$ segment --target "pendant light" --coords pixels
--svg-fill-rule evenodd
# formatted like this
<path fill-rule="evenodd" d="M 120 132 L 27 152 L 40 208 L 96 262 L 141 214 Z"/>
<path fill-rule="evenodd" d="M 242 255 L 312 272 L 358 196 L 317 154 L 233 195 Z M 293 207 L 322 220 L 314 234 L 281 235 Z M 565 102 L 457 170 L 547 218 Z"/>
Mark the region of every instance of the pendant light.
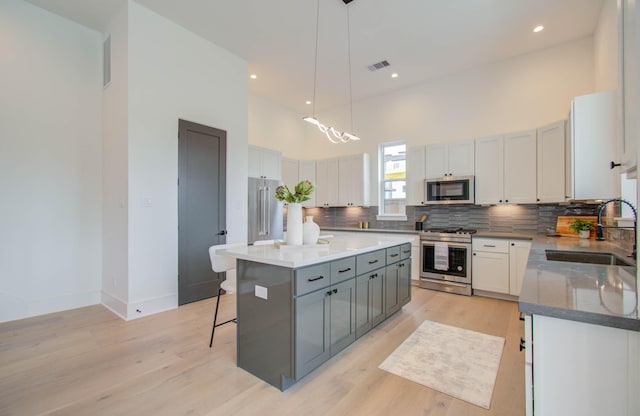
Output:
<path fill-rule="evenodd" d="M 350 141 L 357 141 L 361 139 L 354 134 L 346 132 L 342 132 L 330 126 L 328 127 L 319 121 L 315 116 L 317 77 L 318 48 L 319 22 L 319 9 L 320 0 L 317 0 L 316 21 L 316 35 L 315 50 L 314 73 L 313 103 L 312 116 L 303 117 L 303 120 L 317 126 L 320 131 L 325 134 L 329 141 L 333 143 L 346 143 Z M 351 54 L 350 29 L 349 8 L 347 4 L 354 0 L 342 0 L 347 6 L 347 27 L 348 49 L 348 69 L 349 91 L 350 113 L 350 127 L 353 132 L 353 110 L 352 89 L 351 84 L 352 80 L 351 67 Z"/>

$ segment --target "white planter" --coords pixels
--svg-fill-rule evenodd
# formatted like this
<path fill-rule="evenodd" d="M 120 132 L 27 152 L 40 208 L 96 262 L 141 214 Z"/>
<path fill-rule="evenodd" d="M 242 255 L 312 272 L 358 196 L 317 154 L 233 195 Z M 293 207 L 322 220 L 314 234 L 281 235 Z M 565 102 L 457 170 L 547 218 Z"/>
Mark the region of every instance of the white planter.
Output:
<path fill-rule="evenodd" d="M 313 220 L 313 216 L 306 216 L 305 221 L 303 225 L 303 245 L 312 245 L 316 244 L 320 233 L 320 227 Z"/>
<path fill-rule="evenodd" d="M 590 230 L 581 230 L 583 231 L 579 231 L 579 237 L 582 239 L 589 239 L 590 237 Z"/>
<path fill-rule="evenodd" d="M 286 245 L 303 245 L 303 234 L 302 211 L 302 205 L 299 203 L 289 203 L 287 210 L 287 222 Z"/>

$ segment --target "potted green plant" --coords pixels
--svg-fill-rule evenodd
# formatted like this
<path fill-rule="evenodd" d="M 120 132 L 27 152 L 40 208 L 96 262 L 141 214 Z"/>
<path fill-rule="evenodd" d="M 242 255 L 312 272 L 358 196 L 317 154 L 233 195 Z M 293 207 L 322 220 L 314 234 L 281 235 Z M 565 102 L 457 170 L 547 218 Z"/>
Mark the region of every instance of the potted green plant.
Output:
<path fill-rule="evenodd" d="M 580 238 L 587 239 L 590 237 L 590 231 L 594 228 L 592 222 L 578 218 L 577 217 L 574 221 L 569 224 L 569 228 L 574 232 L 580 236 Z"/>

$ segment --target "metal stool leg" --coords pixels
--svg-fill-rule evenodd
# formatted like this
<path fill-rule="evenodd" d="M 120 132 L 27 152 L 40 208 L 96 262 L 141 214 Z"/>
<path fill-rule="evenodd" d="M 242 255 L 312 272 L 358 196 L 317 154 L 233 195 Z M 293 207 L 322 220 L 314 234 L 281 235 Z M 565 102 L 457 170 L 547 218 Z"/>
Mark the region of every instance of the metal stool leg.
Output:
<path fill-rule="evenodd" d="M 216 307 L 214 315 L 213 325 L 212 330 L 210 342 L 210 349 L 212 346 L 215 329 L 217 327 L 232 322 L 237 323 L 237 319 L 235 318 L 226 321 L 218 324 L 216 323 L 217 321 L 218 310 L 219 308 L 220 297 L 223 290 L 222 288 L 219 288 L 218 293 L 218 295 L 216 303 Z"/>
<path fill-rule="evenodd" d="M 217 325 L 216 324 L 218 311 L 221 293 L 223 289 L 219 288 L 217 298 L 215 311 L 214 316 L 213 325 L 211 334 L 210 345 L 210 349 L 212 346 L 215 329 Z"/>

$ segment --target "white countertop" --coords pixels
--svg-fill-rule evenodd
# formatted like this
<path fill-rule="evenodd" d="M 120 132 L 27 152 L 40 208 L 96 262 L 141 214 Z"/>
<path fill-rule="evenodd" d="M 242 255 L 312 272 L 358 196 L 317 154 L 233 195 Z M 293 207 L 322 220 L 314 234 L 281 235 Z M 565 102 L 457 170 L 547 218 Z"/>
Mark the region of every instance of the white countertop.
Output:
<path fill-rule="evenodd" d="M 388 236 L 338 236 L 328 239 L 329 244 L 318 244 L 313 246 L 279 247 L 272 245 L 248 246 L 229 249 L 223 252 L 238 259 L 291 268 L 298 268 L 325 262 L 395 246 L 400 244 L 411 243 L 413 238 L 390 235 Z"/>

